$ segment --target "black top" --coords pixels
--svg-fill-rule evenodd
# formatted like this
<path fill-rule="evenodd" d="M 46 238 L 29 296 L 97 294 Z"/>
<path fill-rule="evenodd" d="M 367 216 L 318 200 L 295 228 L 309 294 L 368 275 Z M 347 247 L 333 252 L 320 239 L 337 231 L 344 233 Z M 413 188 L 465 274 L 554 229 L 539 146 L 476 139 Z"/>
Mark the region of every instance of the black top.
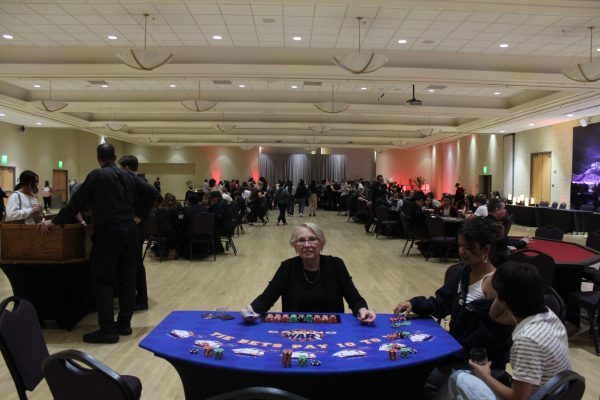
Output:
<path fill-rule="evenodd" d="M 53 223 L 58 224 L 68 223 L 79 211 L 89 209 L 91 210 L 94 226 L 98 226 L 132 220 L 136 214 L 146 215 L 159 194 L 152 186 L 124 169 L 117 168 L 114 163 L 110 163 L 89 173 L 77 191 L 73 193 L 67 206 L 60 210 L 59 214 L 53 219 Z"/>
<path fill-rule="evenodd" d="M 282 296 L 282 312 L 332 312 L 344 313 L 343 298 L 347 301 L 349 307 L 355 315 L 361 307 L 368 308 L 366 301 L 360 296 L 344 263 L 339 257 L 320 255 L 320 269 L 318 273 L 304 270 L 302 261 L 299 256 L 285 260 L 280 266 L 264 292 L 250 304 L 256 313 L 263 314 L 269 310 L 278 299 Z"/>

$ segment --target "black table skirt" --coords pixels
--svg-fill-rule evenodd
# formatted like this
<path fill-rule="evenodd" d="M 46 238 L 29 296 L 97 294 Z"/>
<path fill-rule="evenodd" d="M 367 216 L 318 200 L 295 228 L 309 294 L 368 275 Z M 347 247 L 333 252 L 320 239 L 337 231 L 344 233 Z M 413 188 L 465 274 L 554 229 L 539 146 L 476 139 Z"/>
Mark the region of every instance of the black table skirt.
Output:
<path fill-rule="evenodd" d="M 507 205 L 506 208 L 509 214 L 514 215 L 514 223 L 519 225 L 532 227 L 551 226 L 555 226 L 559 228 L 564 232 L 588 232 L 596 230 L 600 230 L 600 214 L 586 211 L 557 209 L 541 207 L 528 207 L 516 205 Z"/>
<path fill-rule="evenodd" d="M 93 310 L 94 304 L 91 286 L 89 265 L 88 261 L 74 263 L 58 264 L 0 264 L 1 268 L 9 279 L 14 295 L 28 300 L 34 305 L 40 321 L 55 320 L 59 329 L 71 330 L 87 313 Z"/>

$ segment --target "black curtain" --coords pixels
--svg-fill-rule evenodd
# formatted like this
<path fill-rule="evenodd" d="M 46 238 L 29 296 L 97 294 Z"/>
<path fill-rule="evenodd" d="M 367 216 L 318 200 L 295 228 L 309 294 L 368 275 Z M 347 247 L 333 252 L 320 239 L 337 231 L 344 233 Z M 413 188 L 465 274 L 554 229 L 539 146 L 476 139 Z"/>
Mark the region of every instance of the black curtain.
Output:
<path fill-rule="evenodd" d="M 260 176 L 264 176 L 269 185 L 273 185 L 276 181 L 290 179 L 295 186 L 300 179 L 304 179 L 307 184 L 312 180 L 318 181 L 323 179 L 334 180 L 339 182 L 346 177 L 346 155 L 340 154 L 325 155 L 303 154 L 271 154 L 261 153 L 259 156 L 259 170 Z"/>

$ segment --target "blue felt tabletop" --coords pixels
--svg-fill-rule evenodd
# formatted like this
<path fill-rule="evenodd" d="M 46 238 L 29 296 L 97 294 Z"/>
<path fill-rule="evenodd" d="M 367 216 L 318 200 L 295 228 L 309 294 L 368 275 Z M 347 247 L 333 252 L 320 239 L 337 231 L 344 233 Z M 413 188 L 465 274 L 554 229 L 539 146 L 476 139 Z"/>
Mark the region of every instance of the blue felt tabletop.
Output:
<path fill-rule="evenodd" d="M 245 324 L 238 313 L 202 311 L 175 311 L 170 314 L 140 342 L 140 347 L 152 352 L 159 357 L 214 367 L 273 373 L 345 373 L 354 371 L 401 368 L 435 360 L 451 354 L 461 349 L 460 345 L 432 319 L 409 319 L 410 325 L 394 328 L 390 320 L 391 314 L 379 314 L 374 325 L 362 325 L 352 314 L 339 314 L 342 323 L 328 324 L 304 323 L 268 323 L 261 319 L 252 324 Z M 388 352 L 380 347 L 396 343 L 415 349 L 416 353 L 411 354 L 406 358 L 398 356 L 397 360 L 390 360 Z M 202 345 L 207 343 L 224 349 L 222 360 L 204 356 Z M 282 353 L 283 349 L 292 349 L 294 357 L 290 368 L 282 368 Z M 211 313 L 217 315 L 228 314 L 235 318 L 230 320 L 206 319 L 201 316 Z M 383 337 L 398 331 L 409 332 L 410 337 L 393 340 Z M 300 367 L 296 358 L 302 352 L 309 356 L 308 367 Z M 429 339 L 420 342 L 411 340 L 415 334 L 432 335 Z M 321 366 L 310 365 L 313 359 L 320 360 Z M 190 349 L 198 349 L 194 355 Z"/>

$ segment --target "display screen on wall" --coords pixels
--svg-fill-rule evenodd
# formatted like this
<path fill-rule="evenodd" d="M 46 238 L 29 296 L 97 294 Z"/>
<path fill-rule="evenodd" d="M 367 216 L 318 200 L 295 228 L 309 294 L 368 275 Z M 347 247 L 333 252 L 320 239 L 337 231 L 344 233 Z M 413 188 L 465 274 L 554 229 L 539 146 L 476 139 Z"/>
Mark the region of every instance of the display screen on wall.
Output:
<path fill-rule="evenodd" d="M 575 127 L 573 130 L 573 156 L 572 173 L 571 196 L 571 207 L 577 209 L 584 204 L 588 204 L 596 209 L 600 204 L 598 198 L 600 187 L 600 122 L 583 127 Z"/>

